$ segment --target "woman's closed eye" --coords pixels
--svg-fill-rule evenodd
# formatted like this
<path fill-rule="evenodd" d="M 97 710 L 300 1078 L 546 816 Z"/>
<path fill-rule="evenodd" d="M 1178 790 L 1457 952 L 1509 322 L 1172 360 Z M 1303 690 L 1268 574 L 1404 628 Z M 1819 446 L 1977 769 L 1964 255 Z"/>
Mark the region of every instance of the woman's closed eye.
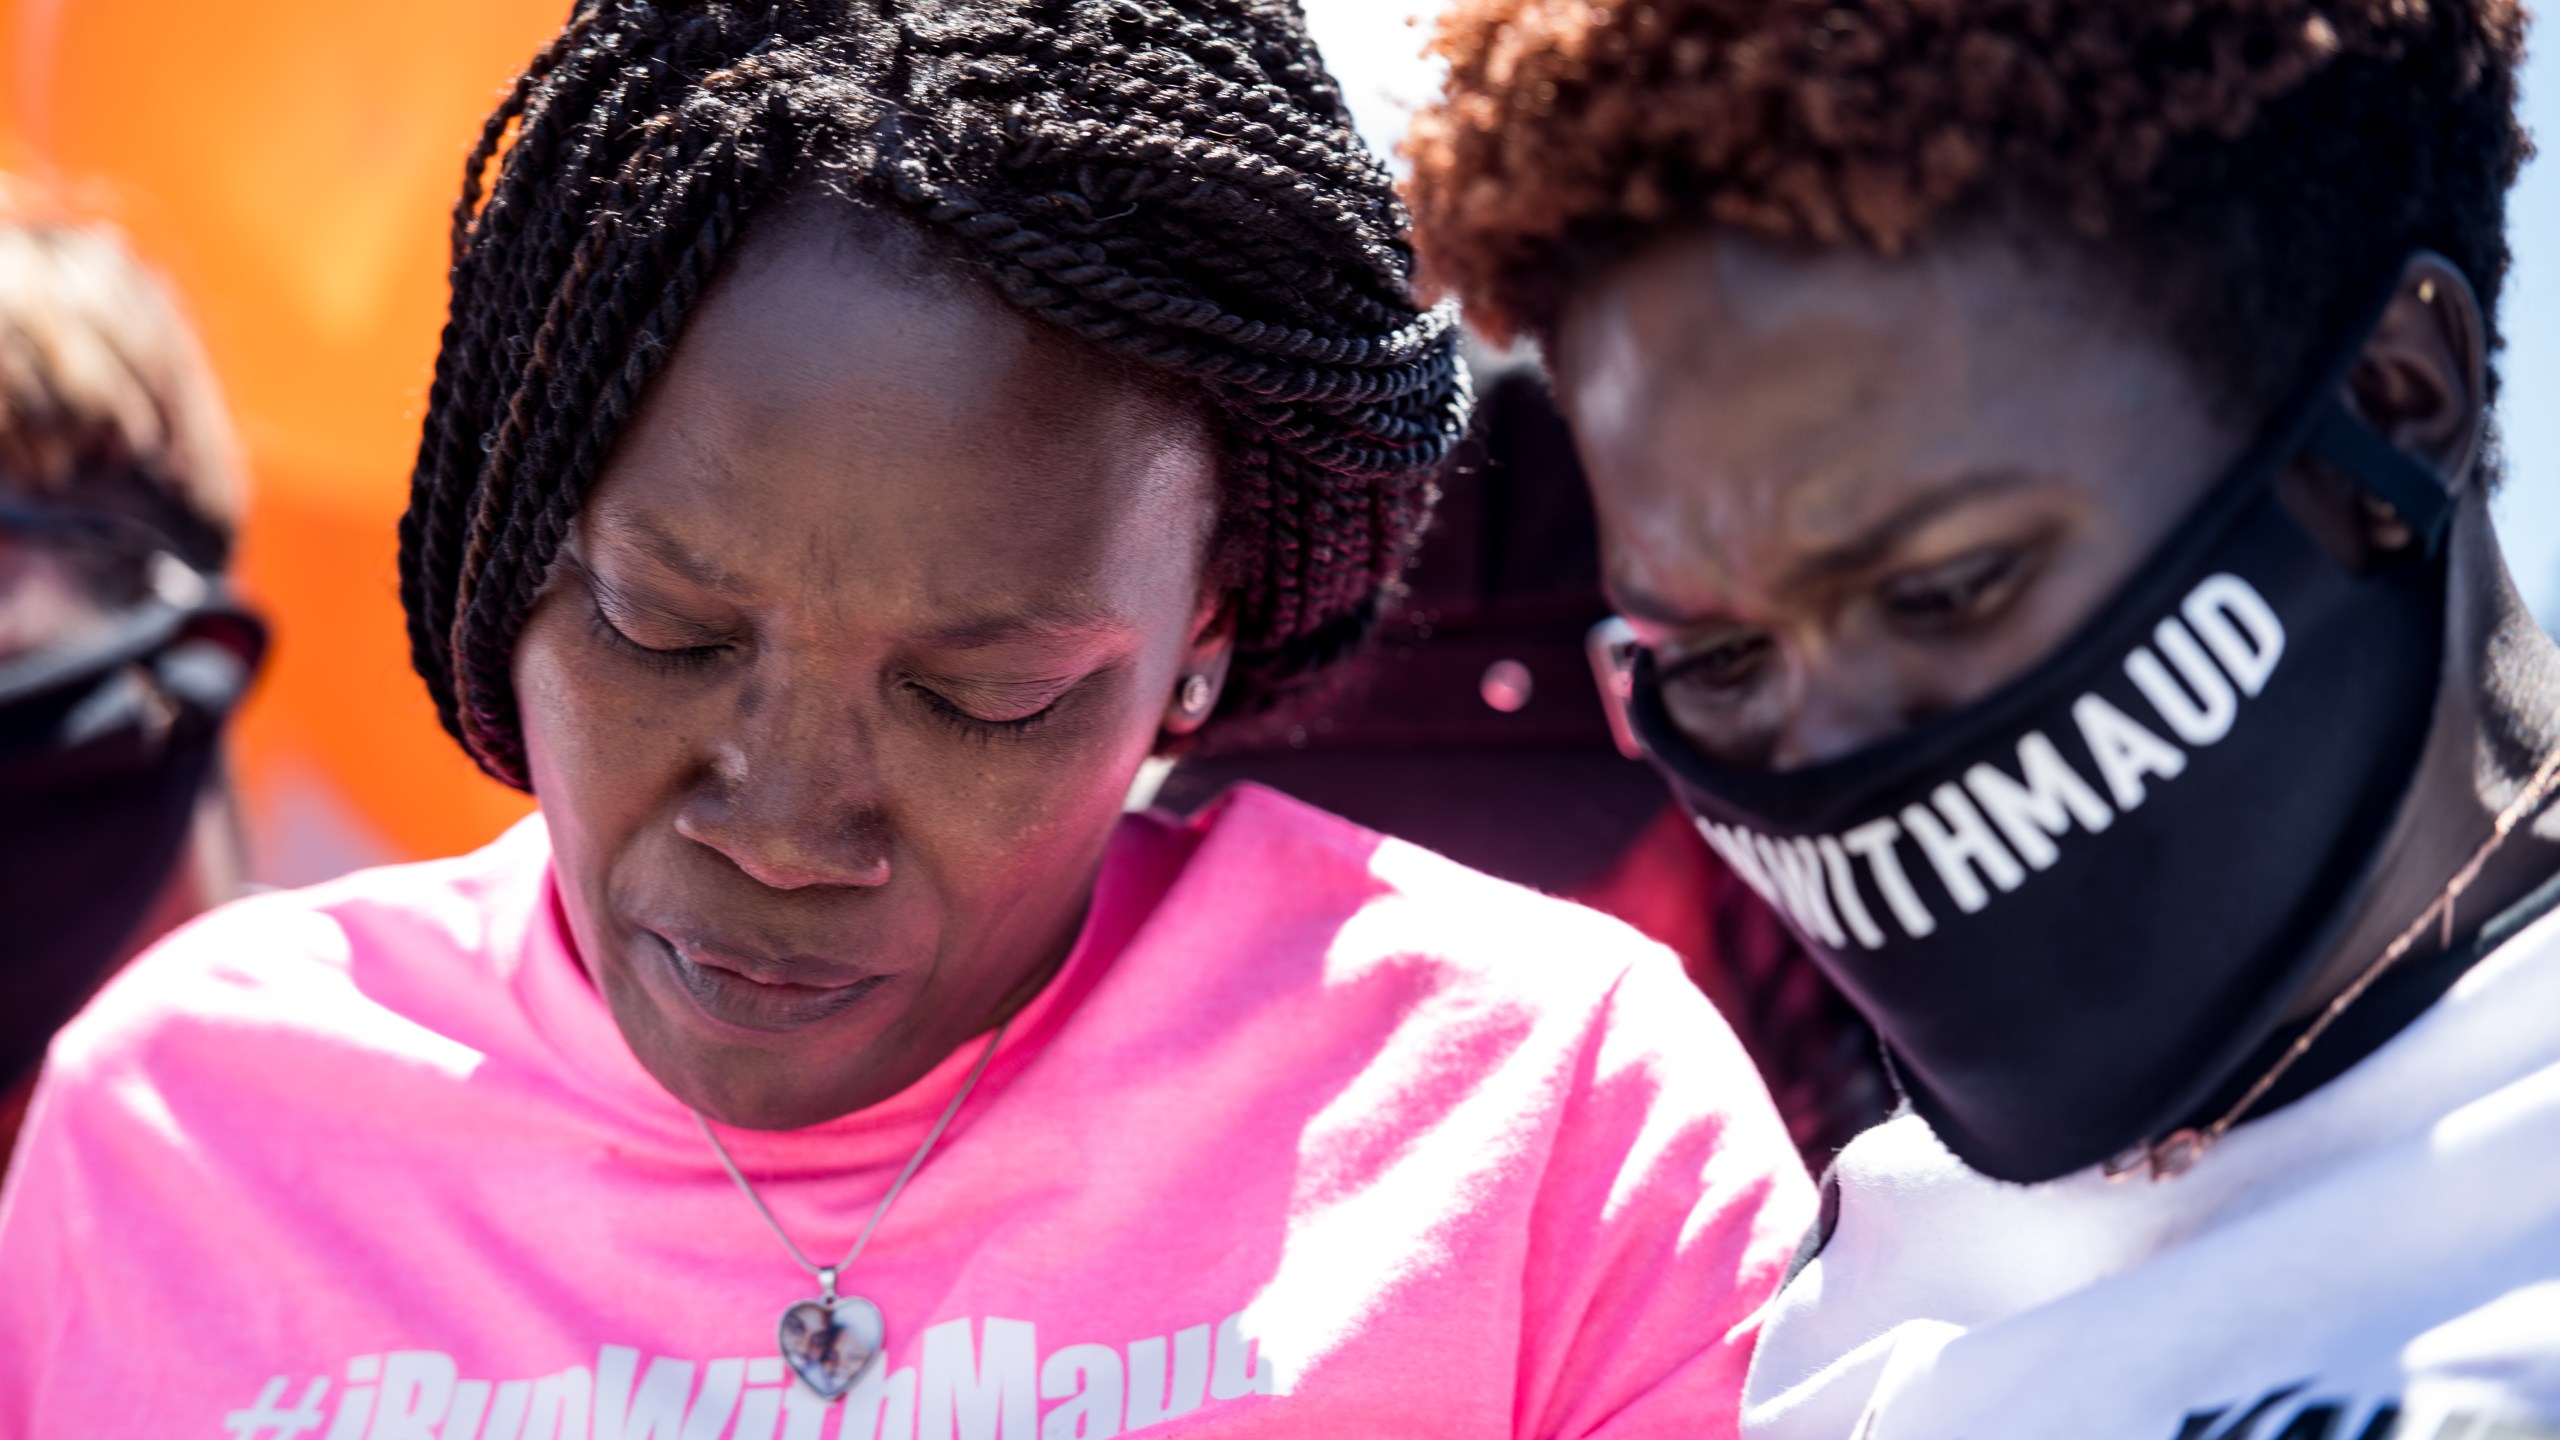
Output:
<path fill-rule="evenodd" d="M 665 646 L 646 643 L 630 634 L 608 614 L 604 606 L 597 604 L 591 610 L 593 630 L 622 656 L 652 667 L 667 670 L 694 670 L 716 662 L 732 647 L 724 642 L 717 643 Z"/>
<path fill-rule="evenodd" d="M 1773 655 L 1773 642 L 1766 633 L 1737 629 L 1702 644 L 1684 645 L 1658 656 L 1660 684 L 1700 694 L 1736 693 L 1747 689 L 1763 674 Z"/>
<path fill-rule="evenodd" d="M 1082 677 L 1055 677 L 1026 680 L 969 679 L 946 676 L 909 676 L 901 685 L 919 698 L 932 714 L 966 731 L 989 736 L 1020 737 L 1052 718 L 1081 682 Z"/>
<path fill-rule="evenodd" d="M 671 607 L 625 593 L 606 584 L 580 564 L 576 568 L 590 595 L 590 629 L 620 656 L 662 670 L 691 670 L 716 662 L 735 647 L 732 634 L 679 615 Z"/>
<path fill-rule="evenodd" d="M 1941 563 L 1893 575 L 1878 585 L 1878 599 L 1889 621 L 1899 629 L 1926 634 L 1961 632 L 1986 623 L 2003 613 L 2016 599 L 2033 573 L 2035 553 L 2026 546 L 1998 546 L 1971 551 Z"/>

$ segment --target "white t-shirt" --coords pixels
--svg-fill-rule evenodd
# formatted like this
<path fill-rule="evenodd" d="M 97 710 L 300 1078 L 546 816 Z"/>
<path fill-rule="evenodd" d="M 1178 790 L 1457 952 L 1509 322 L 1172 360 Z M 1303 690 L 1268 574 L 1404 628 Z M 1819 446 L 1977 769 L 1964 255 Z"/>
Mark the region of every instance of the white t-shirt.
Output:
<path fill-rule="evenodd" d="M 2297 1103 L 2235 1130 L 2180 1179 L 2110 1181 L 2095 1170 L 2032 1186 L 2005 1185 L 1966 1169 L 1910 1114 L 1861 1135 L 1836 1164 L 1837 1218 L 1827 1242 L 1773 1302 L 1745 1393 L 1745 1434 L 1755 1440 L 2500 1440 L 2560 1436 L 2560 914 L 2545 914 L 2476 964 L 2435 1006 L 2372 1055 Z"/>

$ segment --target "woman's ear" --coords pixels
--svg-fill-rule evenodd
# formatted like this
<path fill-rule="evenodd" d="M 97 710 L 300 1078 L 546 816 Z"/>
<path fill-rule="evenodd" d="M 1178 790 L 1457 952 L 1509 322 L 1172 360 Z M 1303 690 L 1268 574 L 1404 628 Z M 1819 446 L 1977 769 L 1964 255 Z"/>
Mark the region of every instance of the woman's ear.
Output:
<path fill-rule="evenodd" d="M 1231 596 L 1208 596 L 1193 623 L 1192 633 L 1166 709 L 1163 731 L 1180 737 L 1197 732 L 1215 711 L 1226 682 L 1233 657 L 1236 620 Z"/>
<path fill-rule="evenodd" d="M 2368 340 L 2347 382 L 2351 408 L 2395 447 L 2429 466 L 2457 494 L 2473 483 L 2486 429 L 2486 327 L 2476 294 L 2462 271 L 2442 255 L 2422 250 L 2406 263 L 2397 290 Z M 2384 507 L 2371 506 L 2373 543 L 2387 549 L 2406 543 L 2406 527 Z M 2396 526 L 2398 535 L 2378 533 Z"/>

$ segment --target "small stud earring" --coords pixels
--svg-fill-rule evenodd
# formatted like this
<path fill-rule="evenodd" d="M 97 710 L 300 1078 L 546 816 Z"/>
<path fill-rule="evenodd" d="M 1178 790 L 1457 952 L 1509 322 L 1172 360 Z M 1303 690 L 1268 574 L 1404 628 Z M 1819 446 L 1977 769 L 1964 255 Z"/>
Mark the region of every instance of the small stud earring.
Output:
<path fill-rule="evenodd" d="M 1185 678 L 1179 689 L 1177 702 L 1180 709 L 1186 716 L 1197 716 L 1207 712 L 1215 697 L 1213 681 L 1205 674 L 1193 673 Z"/>
<path fill-rule="evenodd" d="M 2436 297 L 2436 285 L 2432 279 L 2422 279 L 2417 291 L 2417 298 L 2421 304 L 2432 304 Z"/>

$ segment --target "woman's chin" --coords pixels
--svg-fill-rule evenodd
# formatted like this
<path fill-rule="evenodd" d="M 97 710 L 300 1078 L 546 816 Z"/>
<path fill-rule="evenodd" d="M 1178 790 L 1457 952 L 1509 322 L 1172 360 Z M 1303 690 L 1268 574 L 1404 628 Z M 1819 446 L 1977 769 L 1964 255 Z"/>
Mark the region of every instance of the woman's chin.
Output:
<path fill-rule="evenodd" d="M 787 1132 L 824 1124 L 872 1104 L 895 1090 L 875 1096 L 854 1085 L 841 1088 L 815 1086 L 809 1066 L 767 1053 L 749 1057 L 688 1049 L 682 1053 L 654 1057 L 643 1052 L 641 1061 L 677 1101 L 719 1125 L 740 1130 Z"/>
<path fill-rule="evenodd" d="M 875 993 L 866 1002 L 837 1007 L 831 1015 L 793 1026 L 745 1026 L 711 1012 L 670 976 L 624 976 L 621 984 L 605 986 L 616 1024 L 639 1063 L 679 1102 L 720 1124 L 741 1129 L 779 1131 L 819 1125 L 888 1098 L 913 1079 L 885 1073 L 899 1067 L 880 1064 L 885 998 Z"/>

